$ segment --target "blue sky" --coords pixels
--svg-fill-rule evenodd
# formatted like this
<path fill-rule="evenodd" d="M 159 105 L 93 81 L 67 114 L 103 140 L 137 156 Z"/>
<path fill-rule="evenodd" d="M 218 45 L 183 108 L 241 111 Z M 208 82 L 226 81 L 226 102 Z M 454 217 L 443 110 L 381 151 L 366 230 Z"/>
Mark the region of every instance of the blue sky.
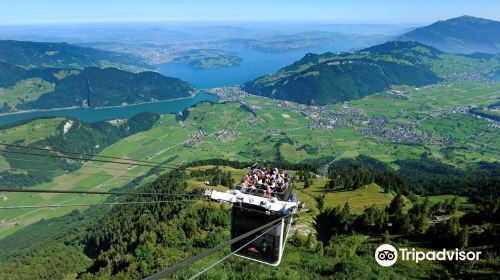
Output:
<path fill-rule="evenodd" d="M 0 24 L 62 23 L 145 21 L 291 21 L 347 23 L 428 23 L 438 20 L 459 16 L 465 14 L 493 19 L 500 20 L 500 1 L 496 0 L 353 0 L 2 0 L 0 4 Z"/>

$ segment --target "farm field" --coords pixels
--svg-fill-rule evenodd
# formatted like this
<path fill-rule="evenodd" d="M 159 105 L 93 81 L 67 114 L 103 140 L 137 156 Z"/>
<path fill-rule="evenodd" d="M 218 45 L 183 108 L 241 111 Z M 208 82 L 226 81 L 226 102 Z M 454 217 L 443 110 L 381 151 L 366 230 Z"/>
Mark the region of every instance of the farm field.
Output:
<path fill-rule="evenodd" d="M 437 110 L 450 109 L 455 109 L 459 107 L 470 105 L 484 106 L 492 104 L 499 101 L 500 95 L 500 83 L 495 83 L 489 84 L 483 83 L 464 82 L 455 84 L 445 84 L 434 87 L 426 88 L 415 88 L 407 86 L 397 88 L 407 92 L 404 98 L 398 97 L 385 93 L 378 94 L 366 97 L 362 99 L 351 101 L 348 103 L 363 108 L 369 114 L 386 114 L 395 117 L 400 115 L 404 116 Z"/>

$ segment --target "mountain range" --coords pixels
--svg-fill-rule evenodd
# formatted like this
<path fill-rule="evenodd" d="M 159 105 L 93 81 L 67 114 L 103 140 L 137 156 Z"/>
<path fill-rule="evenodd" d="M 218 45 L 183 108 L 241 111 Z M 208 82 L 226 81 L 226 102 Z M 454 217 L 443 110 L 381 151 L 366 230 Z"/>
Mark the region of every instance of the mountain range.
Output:
<path fill-rule="evenodd" d="M 396 41 L 392 41 L 357 51 L 342 53 L 308 54 L 298 61 L 277 71 L 276 73 L 258 78 L 243 85 L 244 90 L 252 94 L 309 104 L 324 105 L 351 100 L 386 90 L 395 85 L 423 86 L 435 83 L 441 80 L 459 76 L 463 79 L 470 79 L 474 73 L 481 73 L 490 76 L 499 71 L 499 56 L 492 55 L 500 52 L 500 22 L 492 20 L 468 16 L 463 16 L 436 22 L 428 26 L 420 27 L 396 37 Z"/>
<path fill-rule="evenodd" d="M 397 40 L 353 52 L 315 54 L 309 53 L 298 61 L 270 75 L 261 77 L 242 85 L 243 89 L 252 94 L 293 101 L 305 104 L 325 105 L 359 98 L 389 89 L 392 85 L 407 85 L 419 87 L 435 83 L 461 73 L 498 71 L 498 56 L 474 54 L 468 56 L 448 54 L 457 52 L 464 53 L 480 52 L 493 53 L 500 51 L 500 22 L 468 16 L 463 16 L 438 22 L 408 32 L 397 37 Z M 4 104 L 0 110 L 4 112 L 19 109 L 45 109 L 72 106 L 97 107 L 121 105 L 183 97 L 187 96 L 195 90 L 192 86 L 177 79 L 167 78 L 155 73 L 134 74 L 121 71 L 139 72 L 153 68 L 134 56 L 63 43 L 47 43 L 5 40 L 0 42 L 0 88 L 0 102 Z M 101 69 L 112 66 L 116 69 Z"/>

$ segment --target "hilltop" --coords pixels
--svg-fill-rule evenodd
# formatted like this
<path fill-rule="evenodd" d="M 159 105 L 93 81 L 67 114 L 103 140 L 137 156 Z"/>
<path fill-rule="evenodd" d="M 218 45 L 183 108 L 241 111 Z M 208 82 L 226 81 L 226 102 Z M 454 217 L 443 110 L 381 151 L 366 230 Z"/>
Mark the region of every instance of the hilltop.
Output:
<path fill-rule="evenodd" d="M 398 40 L 411 41 L 417 41 L 437 48 L 444 51 L 454 53 L 471 53 L 475 52 L 492 53 L 500 53 L 500 22 L 487 19 L 468 16 L 462 16 L 460 17 L 439 21 L 430 25 L 418 28 L 399 36 Z"/>
<path fill-rule="evenodd" d="M 82 69 L 90 66 L 103 68 L 106 67 L 115 67 L 124 70 L 136 72 L 147 70 L 152 70 L 155 68 L 148 65 L 139 59 L 132 56 L 113 52 L 105 51 L 87 47 L 83 47 L 66 43 L 40 42 L 5 40 L 0 40 L 0 60 L 10 64 L 20 66 L 24 68 L 38 68 L 43 67 Z"/>
<path fill-rule="evenodd" d="M 465 67 L 472 73 L 479 71 L 488 71 L 493 72 L 498 66 L 498 59 L 492 56 L 485 56 L 469 57 L 447 54 L 435 48 L 416 42 L 391 41 L 355 52 L 343 53 L 308 54 L 303 58 L 271 75 L 260 77 L 243 85 L 243 89 L 252 94 L 307 104 L 324 105 L 356 99 L 369 95 L 384 91 L 395 85 L 407 85 L 419 87 L 436 83 L 444 79 L 464 72 Z"/>

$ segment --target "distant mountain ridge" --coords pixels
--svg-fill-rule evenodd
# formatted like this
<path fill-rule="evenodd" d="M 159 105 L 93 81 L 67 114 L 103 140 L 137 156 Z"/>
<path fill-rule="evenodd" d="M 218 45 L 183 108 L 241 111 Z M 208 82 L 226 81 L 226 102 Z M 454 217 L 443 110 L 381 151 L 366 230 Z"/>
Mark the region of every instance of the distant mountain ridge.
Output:
<path fill-rule="evenodd" d="M 66 43 L 56 43 L 4 40 L 0 40 L 0 60 L 8 63 L 26 68 L 37 68 L 44 67 L 61 68 L 82 69 L 86 67 L 115 67 L 124 70 L 135 72 L 155 69 L 137 58 L 128 55 L 79 46 Z"/>
<path fill-rule="evenodd" d="M 398 37 L 397 40 L 406 41 L 417 41 L 434 47 L 446 52 L 457 53 L 472 53 L 476 52 L 491 53 L 500 53 L 500 21 L 497 21 L 469 16 L 462 16 L 460 17 L 439 21 L 427 26 L 421 27 L 406 33 Z"/>

